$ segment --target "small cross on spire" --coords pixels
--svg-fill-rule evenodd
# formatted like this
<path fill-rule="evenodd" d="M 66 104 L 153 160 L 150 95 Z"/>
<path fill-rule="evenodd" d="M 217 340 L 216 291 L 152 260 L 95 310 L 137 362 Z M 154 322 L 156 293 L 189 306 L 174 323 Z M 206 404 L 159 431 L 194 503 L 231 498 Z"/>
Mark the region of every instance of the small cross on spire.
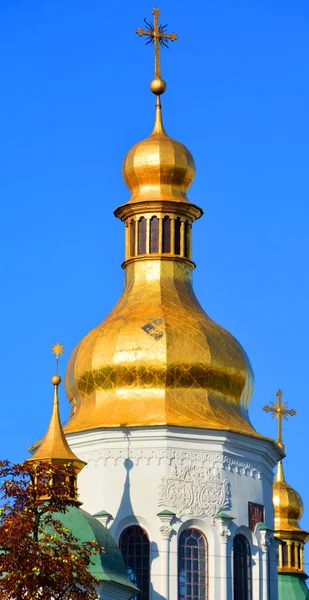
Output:
<path fill-rule="evenodd" d="M 282 421 L 287 419 L 287 415 L 292 416 L 296 415 L 296 411 L 293 409 L 287 409 L 287 403 L 282 403 L 282 398 L 283 394 L 281 390 L 279 389 L 276 394 L 278 399 L 277 403 L 273 402 L 263 407 L 264 411 L 273 413 L 273 418 L 278 418 L 278 434 L 277 443 L 283 451 L 284 450 L 284 446 L 282 438 Z"/>
<path fill-rule="evenodd" d="M 144 19 L 146 25 L 146 29 L 140 28 L 136 29 L 136 33 L 141 37 L 145 35 L 148 39 L 145 44 L 155 44 L 155 67 L 154 82 L 152 82 L 151 89 L 155 94 L 160 95 L 165 91 L 165 84 L 161 78 L 160 55 L 160 46 L 168 47 L 168 41 L 176 41 L 179 37 L 174 33 L 166 33 L 167 25 L 159 25 L 159 17 L 160 13 L 158 8 L 156 6 L 152 12 L 154 19 L 154 24 L 151 23 Z"/>

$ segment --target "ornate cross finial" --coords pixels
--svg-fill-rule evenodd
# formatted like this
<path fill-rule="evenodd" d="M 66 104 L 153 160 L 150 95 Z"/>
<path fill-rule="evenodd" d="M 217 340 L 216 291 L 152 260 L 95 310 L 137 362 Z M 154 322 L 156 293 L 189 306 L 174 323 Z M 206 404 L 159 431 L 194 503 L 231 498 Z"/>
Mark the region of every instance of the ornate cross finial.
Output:
<path fill-rule="evenodd" d="M 52 348 L 52 352 L 55 356 L 56 354 L 56 374 L 58 377 L 58 367 L 59 355 L 63 355 L 64 351 L 64 347 L 62 344 L 56 343 Z"/>
<path fill-rule="evenodd" d="M 155 44 L 155 70 L 154 79 L 151 84 L 151 90 L 158 95 L 163 94 L 167 86 L 161 77 L 160 60 L 160 46 L 168 47 L 168 41 L 174 41 L 178 39 L 178 36 L 174 33 L 166 33 L 167 25 L 159 25 L 159 16 L 160 12 L 156 6 L 151 13 L 154 15 L 154 24 L 152 24 L 145 19 L 146 29 L 140 28 L 136 29 L 136 33 L 140 36 L 146 35 L 148 39 L 147 38 L 146 44 Z"/>
<path fill-rule="evenodd" d="M 283 451 L 284 450 L 284 446 L 282 438 L 282 422 L 285 418 L 286 421 L 288 415 L 292 416 L 296 415 L 296 411 L 292 409 L 287 409 L 287 403 L 282 403 L 282 398 L 283 394 L 281 390 L 279 389 L 276 394 L 278 399 L 277 403 L 271 401 L 270 406 L 267 405 L 262 408 L 267 412 L 273 412 L 273 418 L 278 418 L 278 434 L 277 443 Z"/>

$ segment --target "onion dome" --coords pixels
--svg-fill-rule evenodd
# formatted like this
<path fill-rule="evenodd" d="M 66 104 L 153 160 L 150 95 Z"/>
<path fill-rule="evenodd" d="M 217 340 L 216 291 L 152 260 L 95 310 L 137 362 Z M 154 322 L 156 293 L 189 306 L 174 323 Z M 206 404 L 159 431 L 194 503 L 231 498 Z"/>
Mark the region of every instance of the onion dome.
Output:
<path fill-rule="evenodd" d="M 301 529 L 298 522 L 301 518 L 303 514 L 303 504 L 300 496 L 291 486 L 286 483 L 283 470 L 282 461 L 279 461 L 277 469 L 276 479 L 273 485 L 273 500 L 275 515 L 275 530 L 295 531 Z"/>
<path fill-rule="evenodd" d="M 155 124 L 151 135 L 133 146 L 126 155 L 123 164 L 123 176 L 131 194 L 127 202 L 116 209 L 115 214 L 125 224 L 125 289 L 119 300 L 108 316 L 85 336 L 72 353 L 66 373 L 66 390 L 71 406 L 71 415 L 64 429 L 68 433 L 105 427 L 159 426 L 163 425 L 227 430 L 258 436 L 249 420 L 248 409 L 253 389 L 253 372 L 248 358 L 243 348 L 230 333 L 210 319 L 198 302 L 192 286 L 192 225 L 204 212 L 188 200 L 187 193 L 195 174 L 195 167 L 192 155 L 184 145 L 168 136 L 163 126 L 160 97 L 167 87 L 160 74 L 160 39 L 177 40 L 175 33 L 167 34 L 158 24 L 158 9 L 154 8 L 154 27 L 147 30 L 138 29 L 136 33 L 150 37 L 155 45 L 155 77 L 150 86 L 151 90 L 156 96 L 156 111 Z"/>
<path fill-rule="evenodd" d="M 280 539 L 278 568 L 279 576 L 279 590 L 281 585 L 283 591 L 288 586 L 289 582 L 286 575 L 305 577 L 304 566 L 304 545 L 309 538 L 309 533 L 303 530 L 299 524 L 301 518 L 303 513 L 303 504 L 300 496 L 285 480 L 282 463 L 281 459 L 278 464 L 276 476 L 273 486 L 274 522 L 274 528 L 275 536 Z M 307 594 L 307 587 L 304 588 Z"/>
<path fill-rule="evenodd" d="M 195 166 L 193 157 L 189 150 L 181 143 L 168 136 L 163 126 L 160 97 L 156 98 L 156 116 L 154 128 L 150 136 L 134 145 L 127 154 L 124 160 L 122 170 L 124 180 L 131 192 L 129 203 L 144 201 L 165 201 L 188 202 L 186 195 L 188 189 L 193 181 L 195 174 Z"/>
<path fill-rule="evenodd" d="M 253 374 L 249 360 L 243 348 L 229 332 L 212 321 L 203 310 L 195 297 L 190 278 L 191 270 L 187 264 L 177 261 L 144 259 L 133 262 L 126 267 L 126 286 L 122 296 L 107 318 L 85 336 L 72 353 L 66 373 L 66 391 L 73 410 L 64 431 L 71 432 L 92 429 L 100 427 L 119 427 L 169 425 L 230 430 L 253 435 L 257 435 L 249 420 L 248 407 L 253 388 Z"/>

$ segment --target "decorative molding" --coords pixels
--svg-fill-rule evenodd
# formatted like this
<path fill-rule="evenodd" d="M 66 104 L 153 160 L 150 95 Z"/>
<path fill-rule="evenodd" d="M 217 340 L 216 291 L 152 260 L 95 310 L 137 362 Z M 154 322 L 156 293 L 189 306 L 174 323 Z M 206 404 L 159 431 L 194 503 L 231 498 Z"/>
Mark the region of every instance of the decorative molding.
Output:
<path fill-rule="evenodd" d="M 148 465 L 166 463 L 172 467 L 175 463 L 182 465 L 194 464 L 203 467 L 219 466 L 224 471 L 228 471 L 256 479 L 261 479 L 262 475 L 261 466 L 255 463 L 249 461 L 243 460 L 228 454 L 221 454 L 213 452 L 207 452 L 191 451 L 171 449 L 154 448 L 152 449 L 117 449 L 103 450 L 83 455 L 83 459 L 87 461 L 88 465 L 92 464 L 98 467 L 101 462 L 105 466 L 111 464 L 116 467 L 119 462 L 130 458 L 137 467 L 142 462 Z"/>
<path fill-rule="evenodd" d="M 277 549 L 277 545 L 275 537 L 272 532 L 273 531 L 267 530 L 263 530 L 261 531 L 260 532 L 260 542 L 261 548 L 264 553 L 267 553 L 269 549 L 271 549 L 275 542 L 275 550 Z"/>
<path fill-rule="evenodd" d="M 173 529 L 171 525 L 165 524 L 166 525 L 162 525 L 159 530 L 163 538 L 170 538 L 171 535 L 173 531 Z"/>
<path fill-rule="evenodd" d="M 215 468 L 206 468 L 195 464 L 178 469 L 175 466 L 172 473 L 168 476 L 162 478 L 159 491 L 159 505 L 169 506 L 174 509 L 177 516 L 179 517 L 184 515 L 198 517 L 203 517 L 208 516 L 214 519 L 219 510 L 230 509 L 230 484 L 226 479 L 222 480 L 219 470 Z"/>
<path fill-rule="evenodd" d="M 231 533 L 229 529 L 227 528 L 222 528 L 220 532 L 220 541 L 223 543 L 227 543 L 229 538 L 231 535 Z"/>

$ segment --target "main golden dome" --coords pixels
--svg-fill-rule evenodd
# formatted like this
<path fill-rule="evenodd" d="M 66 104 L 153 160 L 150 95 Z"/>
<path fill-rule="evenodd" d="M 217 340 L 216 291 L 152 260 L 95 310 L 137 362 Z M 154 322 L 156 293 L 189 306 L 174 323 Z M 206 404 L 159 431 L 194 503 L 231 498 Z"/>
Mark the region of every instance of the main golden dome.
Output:
<path fill-rule="evenodd" d="M 116 209 L 115 214 L 125 223 L 125 288 L 119 300 L 108 316 L 79 343 L 73 352 L 68 365 L 66 377 L 66 390 L 71 406 L 71 414 L 64 431 L 71 432 L 104 427 L 175 426 L 229 430 L 250 435 L 257 435 L 248 418 L 248 407 L 253 388 L 253 373 L 246 352 L 232 335 L 209 318 L 198 302 L 192 287 L 192 223 L 202 215 L 202 210 L 190 202 L 186 195 L 195 175 L 195 167 L 192 155 L 184 145 L 168 136 L 162 122 L 160 95 L 166 90 L 156 62 L 156 73 L 150 89 L 157 95 L 155 124 L 151 135 L 133 146 L 126 155 L 123 165 L 123 176 L 131 194 L 128 201 Z"/>
<path fill-rule="evenodd" d="M 73 351 L 66 373 L 66 390 L 72 409 L 66 432 L 105 427 L 118 427 L 163 425 L 225 429 L 257 436 L 249 420 L 248 407 L 253 388 L 253 374 L 246 352 L 230 333 L 212 321 L 200 306 L 192 288 L 191 223 L 203 213 L 184 196 L 194 174 L 194 163 L 188 150 L 183 150 L 177 168 L 172 166 L 172 161 L 161 164 L 161 157 L 170 143 L 175 155 L 179 143 L 170 139 L 164 131 L 158 131 L 149 138 L 155 160 L 150 162 L 147 150 L 147 139 L 133 147 L 132 156 L 139 156 L 138 167 L 130 167 L 130 150 L 124 163 L 124 177 L 132 193 L 130 201 L 117 209 L 116 214 L 126 223 L 125 289 L 119 301 L 105 320 L 88 334 Z M 157 222 L 157 249 L 151 245 L 152 227 Z M 157 101 L 155 130 L 161 127 L 160 106 Z M 164 232 L 168 231 L 170 244 L 168 251 L 164 245 Z M 131 244 L 131 226 L 138 239 Z M 177 249 L 177 227 L 179 234 L 179 244 Z M 176 174 L 173 183 L 172 168 Z M 145 238 L 141 249 L 141 236 Z"/>

